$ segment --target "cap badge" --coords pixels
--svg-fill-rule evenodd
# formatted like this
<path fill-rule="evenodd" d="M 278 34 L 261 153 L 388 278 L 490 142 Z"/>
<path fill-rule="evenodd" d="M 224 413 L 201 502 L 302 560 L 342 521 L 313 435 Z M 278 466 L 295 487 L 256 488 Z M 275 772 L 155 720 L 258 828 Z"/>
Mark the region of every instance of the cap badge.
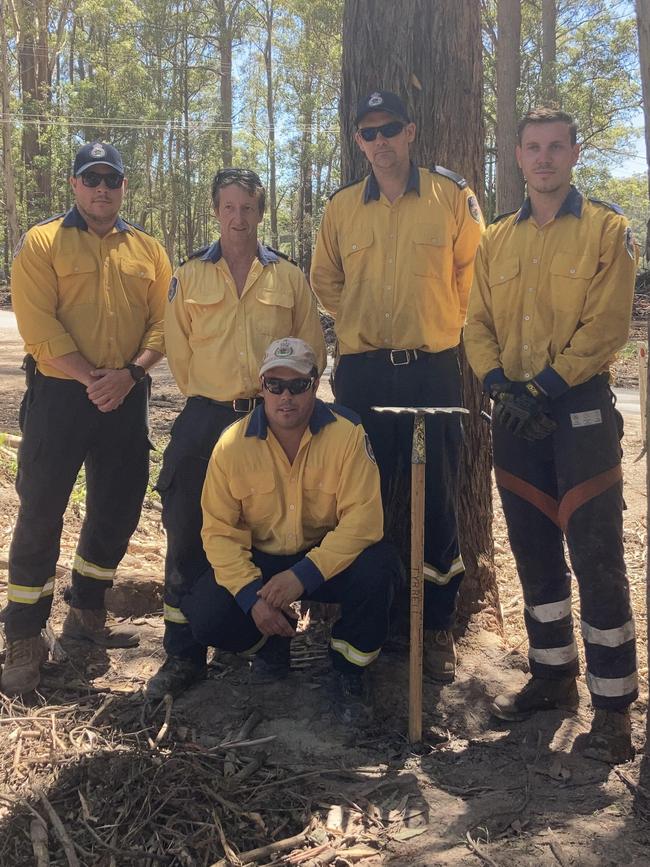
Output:
<path fill-rule="evenodd" d="M 104 147 L 100 144 L 94 144 L 90 151 L 90 156 L 94 158 L 102 158 L 106 156 L 106 151 Z"/>
<path fill-rule="evenodd" d="M 293 348 L 290 344 L 284 343 L 275 348 L 274 355 L 277 357 L 284 358 L 289 357 L 293 355 Z"/>
<path fill-rule="evenodd" d="M 368 99 L 368 106 L 375 107 L 383 103 L 383 98 L 381 94 L 377 92 L 373 92 Z"/>

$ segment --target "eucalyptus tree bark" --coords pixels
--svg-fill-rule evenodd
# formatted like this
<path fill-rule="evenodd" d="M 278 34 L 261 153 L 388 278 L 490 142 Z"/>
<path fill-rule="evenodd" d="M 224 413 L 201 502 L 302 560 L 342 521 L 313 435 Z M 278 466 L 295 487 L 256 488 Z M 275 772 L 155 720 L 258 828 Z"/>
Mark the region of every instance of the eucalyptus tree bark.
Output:
<path fill-rule="evenodd" d="M 551 105 L 557 104 L 558 97 L 557 88 L 556 46 L 557 4 L 556 0 L 542 0 L 542 45 L 541 94 L 543 103 Z"/>
<path fill-rule="evenodd" d="M 639 54 L 645 126 L 645 134 L 646 156 L 648 171 L 648 193 L 650 201 L 650 0 L 636 0 L 636 11 L 638 30 Z M 648 219 L 645 243 L 645 253 L 646 259 L 650 260 L 650 219 Z"/>
<path fill-rule="evenodd" d="M 271 244 L 277 248 L 278 244 L 278 226 L 277 213 L 278 209 L 277 192 L 276 157 L 275 114 L 273 76 L 273 38 L 274 4 L 273 0 L 264 0 L 262 16 L 266 32 L 266 38 L 264 48 L 264 59 L 266 75 L 266 104 L 269 129 L 268 134 L 268 156 L 269 176 L 268 183 Z"/>
<path fill-rule="evenodd" d="M 398 4 L 388 0 L 346 0 L 343 15 L 343 63 L 340 111 L 342 134 L 342 182 L 365 175 L 369 169 L 353 138 L 356 103 L 372 89 L 392 89 L 403 98 L 418 130 L 411 157 L 423 167 L 438 163 L 463 175 L 482 199 L 484 166 L 483 139 L 480 4 L 474 0 L 403 0 Z M 464 402 L 471 414 L 465 425 L 460 503 L 461 548 L 467 571 L 460 602 L 461 619 L 487 608 L 497 626 L 500 622 L 493 554 L 489 429 L 479 414 L 482 403 L 481 387 L 462 357 Z"/>
<path fill-rule="evenodd" d="M 220 132 L 222 151 L 222 163 L 224 167 L 232 167 L 233 157 L 232 131 L 233 115 L 233 92 L 232 69 L 234 33 L 237 16 L 242 0 L 233 0 L 229 3 L 224 0 L 214 0 L 220 60 L 219 68 Z"/>
<path fill-rule="evenodd" d="M 520 80 L 521 0 L 497 0 L 496 85 L 496 139 L 497 161 L 496 186 L 496 213 L 502 213 L 515 209 L 523 199 L 524 187 L 523 178 L 516 161 L 515 156 L 517 118 L 517 91 Z"/>
<path fill-rule="evenodd" d="M 7 52 L 8 36 L 5 13 L 6 0 L 0 0 L 0 62 L 2 118 L 2 141 L 4 193 L 4 204 L 8 236 L 8 246 L 10 251 L 14 251 L 20 236 L 16 200 L 16 192 L 11 130 L 10 97 L 10 88 Z"/>

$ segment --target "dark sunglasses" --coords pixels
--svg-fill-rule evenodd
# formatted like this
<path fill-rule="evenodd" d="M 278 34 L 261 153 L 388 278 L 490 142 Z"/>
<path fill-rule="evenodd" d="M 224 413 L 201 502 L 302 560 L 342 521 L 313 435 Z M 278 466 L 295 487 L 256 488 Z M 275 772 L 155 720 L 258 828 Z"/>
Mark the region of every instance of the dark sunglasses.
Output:
<path fill-rule="evenodd" d="M 87 187 L 94 188 L 98 187 L 103 181 L 108 189 L 114 190 L 120 188 L 124 181 L 124 176 L 118 172 L 114 172 L 103 174 L 90 170 L 82 173 L 81 178 L 83 185 Z"/>
<path fill-rule="evenodd" d="M 281 395 L 287 388 L 291 395 L 298 395 L 307 392 L 313 385 L 314 381 L 314 377 L 306 378 L 284 379 L 271 377 L 267 378 L 262 376 L 263 387 L 272 394 L 277 395 Z"/>
<path fill-rule="evenodd" d="M 393 121 L 377 127 L 369 127 L 359 128 L 358 132 L 365 142 L 370 142 L 374 141 L 380 132 L 384 138 L 391 138 L 396 136 L 404 129 L 405 125 L 402 121 Z"/>

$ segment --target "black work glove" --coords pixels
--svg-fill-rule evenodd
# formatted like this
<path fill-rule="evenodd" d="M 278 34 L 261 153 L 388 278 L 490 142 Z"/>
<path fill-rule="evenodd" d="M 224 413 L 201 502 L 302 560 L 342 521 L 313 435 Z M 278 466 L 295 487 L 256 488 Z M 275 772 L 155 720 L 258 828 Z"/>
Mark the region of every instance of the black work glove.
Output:
<path fill-rule="evenodd" d="M 543 439 L 557 428 L 556 422 L 548 415 L 546 396 L 534 380 L 528 383 L 514 382 L 506 382 L 495 384 L 490 391 L 494 401 L 493 418 L 511 433 L 531 442 Z"/>

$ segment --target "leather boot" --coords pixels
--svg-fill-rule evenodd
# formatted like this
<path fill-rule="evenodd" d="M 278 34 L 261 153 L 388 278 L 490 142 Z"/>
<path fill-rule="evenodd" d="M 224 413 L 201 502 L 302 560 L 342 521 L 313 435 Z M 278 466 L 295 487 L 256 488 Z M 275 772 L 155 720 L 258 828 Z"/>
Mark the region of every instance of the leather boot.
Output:
<path fill-rule="evenodd" d="M 508 721 L 520 721 L 526 719 L 537 711 L 563 709 L 576 712 L 579 702 L 575 676 L 556 680 L 549 680 L 532 677 L 521 690 L 498 695 L 494 700 L 491 706 L 492 713 L 499 718 Z"/>
<path fill-rule="evenodd" d="M 40 635 L 22 639 L 6 639 L 6 656 L 0 684 L 5 695 L 12 696 L 30 693 L 37 687 L 40 681 L 40 667 L 46 660 L 48 656 L 48 649 L 46 644 Z"/>
<path fill-rule="evenodd" d="M 64 622 L 61 634 L 63 638 L 75 640 L 85 640 L 105 648 L 117 648 L 134 647 L 139 644 L 139 635 L 137 630 L 132 627 L 124 626 L 106 626 L 107 613 L 105 609 L 79 609 L 71 606 Z"/>

